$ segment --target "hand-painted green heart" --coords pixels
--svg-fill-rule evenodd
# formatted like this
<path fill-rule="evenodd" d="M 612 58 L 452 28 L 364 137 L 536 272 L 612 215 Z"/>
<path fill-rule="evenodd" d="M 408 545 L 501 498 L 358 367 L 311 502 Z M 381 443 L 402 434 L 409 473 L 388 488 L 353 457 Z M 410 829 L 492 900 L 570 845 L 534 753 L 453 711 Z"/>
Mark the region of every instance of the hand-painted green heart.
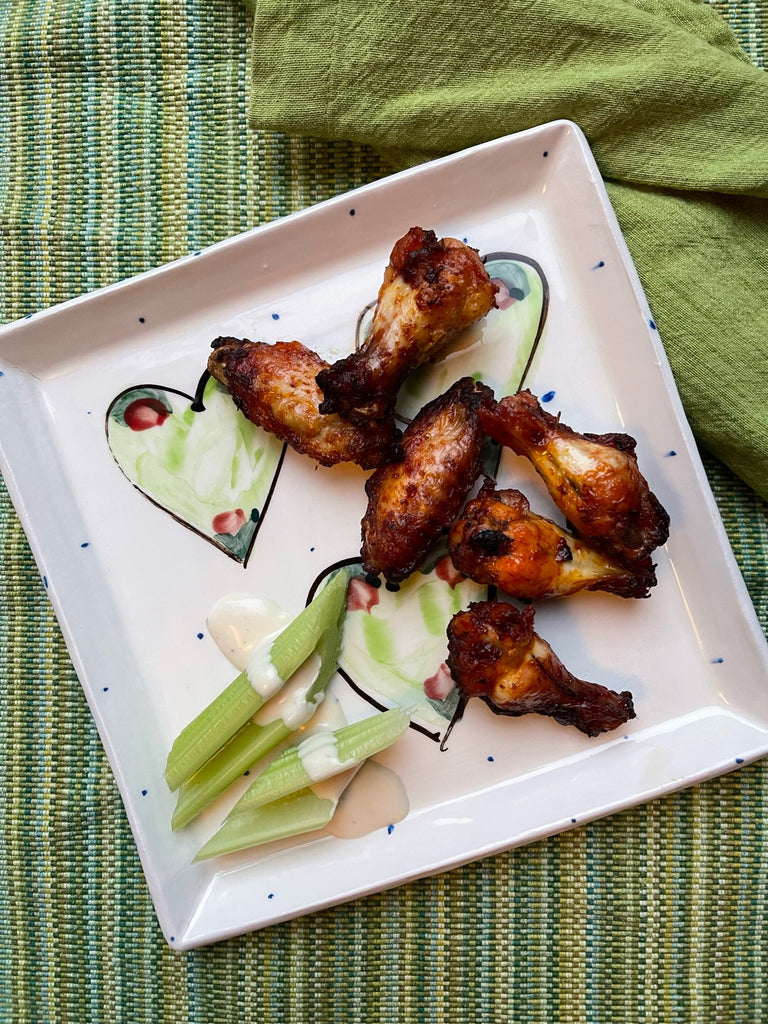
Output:
<path fill-rule="evenodd" d="M 129 388 L 112 401 L 106 416 L 107 439 L 113 457 L 128 480 L 151 501 L 233 558 L 246 564 L 277 479 L 284 452 L 284 444 L 247 420 L 235 407 L 230 396 L 211 378 L 204 387 L 201 405 L 187 394 L 166 387 L 146 385 Z"/>
<path fill-rule="evenodd" d="M 445 664 L 447 653 L 447 626 L 453 615 L 472 601 L 487 598 L 487 589 L 456 573 L 446 555 L 412 575 L 395 590 L 368 580 L 362 574 L 351 579 L 339 662 L 341 674 L 353 689 L 375 706 L 381 708 L 400 706 L 408 711 L 413 727 L 436 741 L 442 739 L 456 709 L 458 694 Z"/>

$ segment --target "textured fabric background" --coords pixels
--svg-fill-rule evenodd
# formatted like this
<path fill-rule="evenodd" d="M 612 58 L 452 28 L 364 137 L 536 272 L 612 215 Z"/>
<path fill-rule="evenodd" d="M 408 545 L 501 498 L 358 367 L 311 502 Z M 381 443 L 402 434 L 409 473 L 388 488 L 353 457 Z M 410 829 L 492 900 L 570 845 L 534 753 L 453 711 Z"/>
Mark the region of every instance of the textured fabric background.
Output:
<path fill-rule="evenodd" d="M 758 763 L 711 782 L 536 844 L 325 912 L 189 954 L 172 953 L 162 941 L 114 782 L 27 544 L 4 487 L 0 487 L 0 1020 L 11 1023 L 289 1022 L 293 1024 L 372 1022 L 626 1022 L 632 1024 L 768 1021 L 768 761 Z M 327 144 L 254 132 L 246 127 L 247 17 L 235 0 L 26 0 L 0 4 L 3 73 L 0 77 L 0 316 L 6 321 L 139 271 L 382 175 L 387 169 L 372 152 L 349 144 Z M 718 463 L 707 459 L 708 472 L 736 554 L 764 629 L 768 630 L 768 518 L 766 505 Z M 717 4 L 754 62 L 762 66 L 768 53 L 766 0 Z"/>
<path fill-rule="evenodd" d="M 382 146 L 398 164 L 408 164 L 561 118 L 578 122 L 589 142 L 652 309 L 692 428 L 701 443 L 768 501 L 768 299 L 768 75 L 752 64 L 725 20 L 701 0 L 469 0 L 335 0 L 317 5 L 313 0 L 258 0 L 254 12 L 249 119 L 256 128 Z"/>

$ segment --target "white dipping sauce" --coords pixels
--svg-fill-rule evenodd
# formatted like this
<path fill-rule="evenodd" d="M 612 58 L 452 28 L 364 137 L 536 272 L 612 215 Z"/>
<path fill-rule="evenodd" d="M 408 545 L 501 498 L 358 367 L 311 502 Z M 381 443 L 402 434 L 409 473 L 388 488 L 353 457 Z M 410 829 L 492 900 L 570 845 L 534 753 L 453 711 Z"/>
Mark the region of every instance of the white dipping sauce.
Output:
<path fill-rule="evenodd" d="M 400 777 L 388 767 L 370 758 L 362 765 L 352 781 L 344 790 L 332 819 L 326 827 L 326 831 L 339 839 L 350 839 L 359 838 L 403 820 L 409 813 L 410 807 L 407 793 Z M 316 792 L 320 789 L 314 786 Z"/>
<path fill-rule="evenodd" d="M 322 729 L 311 734 L 298 745 L 298 754 L 303 768 L 310 780 L 317 781 L 326 779 L 351 766 L 355 761 L 342 762 L 339 757 L 335 733 L 326 729 Z"/>
<path fill-rule="evenodd" d="M 320 660 L 313 654 L 292 677 L 280 693 L 254 717 L 262 725 L 281 718 L 292 728 L 301 730 L 312 717 L 311 731 L 301 743 L 303 765 L 313 779 L 312 789 L 321 797 L 340 800 L 326 831 L 339 839 L 359 838 L 403 820 L 409 812 L 409 800 L 401 778 L 389 768 L 372 759 L 321 781 L 328 768 L 338 771 L 340 764 L 331 731 L 346 723 L 346 718 L 337 699 L 325 701 L 318 714 L 314 715 L 317 705 L 306 700 L 306 693 L 317 675 Z M 273 640 L 293 618 L 270 599 L 245 594 L 232 594 L 220 599 L 207 617 L 208 632 L 223 654 L 237 670 L 247 672 L 252 683 L 267 701 L 270 687 L 279 687 L 281 683 L 269 656 Z"/>
<path fill-rule="evenodd" d="M 252 595 L 234 594 L 221 598 L 208 615 L 207 626 L 209 633 L 223 654 L 240 671 L 246 671 L 255 649 L 261 647 L 269 647 L 273 639 L 291 620 L 292 616 L 270 600 Z"/>
<path fill-rule="evenodd" d="M 317 694 L 313 700 L 307 700 L 307 693 L 316 680 L 321 665 L 319 657 L 313 653 L 294 674 L 278 694 L 258 711 L 253 720 L 260 725 L 267 725 L 278 719 L 282 719 L 285 725 L 293 731 L 298 729 L 312 717 L 324 698 L 324 693 Z"/>
<path fill-rule="evenodd" d="M 272 661 L 271 655 L 273 642 L 281 631 L 278 631 L 266 637 L 254 648 L 246 666 L 245 674 L 253 689 L 261 698 L 265 702 L 279 692 L 285 682 L 279 674 Z"/>

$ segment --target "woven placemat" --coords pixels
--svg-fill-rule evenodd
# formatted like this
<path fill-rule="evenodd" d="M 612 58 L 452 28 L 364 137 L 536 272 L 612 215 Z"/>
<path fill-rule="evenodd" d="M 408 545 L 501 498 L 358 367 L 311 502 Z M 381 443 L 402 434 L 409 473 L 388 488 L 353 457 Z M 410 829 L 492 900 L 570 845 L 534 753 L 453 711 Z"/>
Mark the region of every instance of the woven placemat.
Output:
<path fill-rule="evenodd" d="M 170 952 L 160 934 L 118 793 L 27 542 L 4 487 L 0 486 L 0 1014 L 7 1022 L 318 1022 L 632 1022 L 760 1022 L 768 1019 L 768 828 L 768 761 L 759 762 L 716 780 L 541 842 L 378 895 L 192 953 Z M 373 153 L 354 146 L 266 136 L 245 127 L 247 18 L 236 1 L 28 0 L 0 5 L 2 153 L 0 172 L 0 318 L 13 319 L 148 268 L 383 175 L 389 170 Z M 766 505 L 718 463 L 707 457 L 706 469 L 760 621 L 768 630 L 768 520 Z M 767 0 L 717 3 L 755 64 L 765 66 L 768 26 Z"/>

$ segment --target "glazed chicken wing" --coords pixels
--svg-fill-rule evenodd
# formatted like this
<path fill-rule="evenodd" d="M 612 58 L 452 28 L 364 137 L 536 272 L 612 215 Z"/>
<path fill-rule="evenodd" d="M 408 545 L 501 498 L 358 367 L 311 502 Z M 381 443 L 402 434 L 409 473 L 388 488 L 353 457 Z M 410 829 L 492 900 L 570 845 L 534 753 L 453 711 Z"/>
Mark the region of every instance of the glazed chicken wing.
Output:
<path fill-rule="evenodd" d="M 478 583 L 495 585 L 512 597 L 530 600 L 563 596 L 585 589 L 607 591 L 623 597 L 647 598 L 649 590 L 656 582 L 653 566 L 649 559 L 628 565 L 609 556 L 569 533 L 553 522 L 532 512 L 528 500 L 521 492 L 513 489 L 496 490 L 489 481 L 469 503 L 449 533 L 449 550 L 453 563 L 458 570 Z"/>
<path fill-rule="evenodd" d="M 361 348 L 318 374 L 318 382 L 324 395 L 320 410 L 325 413 L 337 413 L 353 422 L 360 423 L 386 416 L 393 410 L 400 387 L 410 371 L 434 359 L 459 332 L 487 314 L 495 304 L 495 289 L 476 250 L 453 238 L 437 239 L 434 232 L 414 227 L 394 245 L 379 293 L 370 334 Z"/>
<path fill-rule="evenodd" d="M 228 338 L 214 340 L 207 369 L 230 393 L 236 405 L 248 419 L 272 433 L 298 451 L 327 466 L 343 462 L 354 462 L 365 468 L 375 468 L 399 456 L 399 433 L 392 417 L 357 427 L 335 415 L 322 415 L 318 408 L 321 395 L 315 379 L 318 372 L 328 365 L 321 357 L 297 341 L 268 344 Z"/>
<path fill-rule="evenodd" d="M 626 434 L 579 434 L 542 409 L 536 397 L 528 390 L 507 397 L 483 411 L 483 426 L 496 441 L 529 459 L 542 478 L 553 500 L 577 533 L 603 549 L 633 561 L 642 559 L 668 540 L 669 516 L 653 493 L 638 468 L 634 439 Z"/>
<path fill-rule="evenodd" d="M 535 713 L 552 717 L 560 724 L 574 726 L 591 737 L 611 730 L 635 717 L 632 696 L 628 691 L 617 693 L 601 685 L 581 680 L 573 676 L 550 647 L 533 629 L 534 609 L 530 606 L 520 612 L 509 603 L 485 601 L 471 604 L 467 610 L 457 613 L 448 626 L 448 667 L 463 697 L 480 696 L 496 713 L 514 716 Z"/>
<path fill-rule="evenodd" d="M 493 398 L 490 388 L 464 377 L 441 396 L 426 405 L 406 429 L 402 437 L 403 459 L 377 469 L 366 483 L 368 506 L 362 522 L 362 557 L 365 571 L 382 575 L 391 582 L 400 582 L 421 565 L 438 537 L 453 521 L 482 470 L 481 453 L 484 438 L 477 411 L 478 407 Z"/>

